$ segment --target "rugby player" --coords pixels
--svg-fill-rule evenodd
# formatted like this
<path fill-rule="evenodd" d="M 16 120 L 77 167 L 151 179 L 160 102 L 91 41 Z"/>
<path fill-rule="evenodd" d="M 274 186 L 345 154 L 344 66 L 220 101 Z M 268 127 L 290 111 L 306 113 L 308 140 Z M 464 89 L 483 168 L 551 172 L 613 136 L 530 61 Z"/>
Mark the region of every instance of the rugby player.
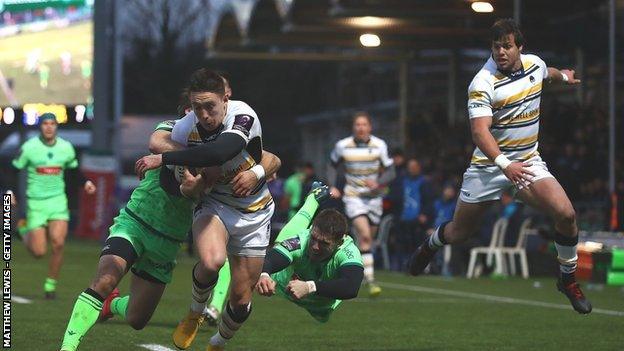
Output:
<path fill-rule="evenodd" d="M 191 230 L 192 214 L 200 194 L 221 176 L 220 171 L 216 175 L 207 170 L 194 177 L 187 169 L 182 184 L 178 184 L 172 171 L 164 167 L 159 170 L 148 171 L 132 194 L 129 202 L 116 218 L 101 254 L 96 276 L 90 286 L 76 300 L 64 337 L 61 350 L 71 351 L 76 350 L 82 338 L 98 320 L 105 320 L 115 315 L 124 319 L 133 329 L 140 330 L 146 326 L 159 302 L 166 286 L 170 282 L 176 256 L 187 234 Z M 150 149 L 154 152 L 162 152 L 184 148 L 184 146 L 162 140 L 162 134 L 170 134 L 176 121 L 164 121 L 159 124 L 150 139 Z M 264 151 L 261 165 L 269 176 L 278 170 L 281 162 L 276 156 Z M 133 273 L 129 295 L 120 297 L 116 286 L 130 269 Z"/>
<path fill-rule="evenodd" d="M 203 319 L 204 308 L 218 280 L 218 273 L 228 257 L 232 279 L 229 298 L 218 327 L 218 332 L 211 338 L 209 349 L 222 350 L 227 340 L 231 339 L 251 313 L 251 303 L 253 288 L 261 272 L 270 234 L 270 221 L 274 208 L 274 204 L 265 182 L 265 171 L 256 163 L 261 159 L 262 145 L 262 131 L 258 117 L 253 109 L 243 102 L 228 99 L 222 77 L 208 69 L 200 69 L 192 74 L 189 90 L 193 111 L 176 124 L 172 133 L 172 140 L 183 144 L 200 143 L 196 147 L 162 154 L 146 156 L 137 161 L 135 167 L 138 174 L 143 175 L 145 171 L 165 165 L 196 167 L 220 166 L 224 175 L 214 186 L 211 192 L 203 196 L 200 207 L 196 210 L 193 225 L 193 234 L 200 259 L 193 269 L 192 299 L 190 310 L 175 330 L 173 337 L 175 346 L 183 350 L 190 346 Z M 235 176 L 250 169 L 261 182 L 242 196 L 236 194 L 231 181 Z"/>
<path fill-rule="evenodd" d="M 64 170 L 69 169 L 77 169 L 78 162 L 74 148 L 71 143 L 57 136 L 58 125 L 55 114 L 45 113 L 39 117 L 40 135 L 27 140 L 21 147 L 18 156 L 12 161 L 12 165 L 19 170 L 26 168 L 28 172 L 26 194 L 26 231 L 23 239 L 29 252 L 36 258 L 41 258 L 46 254 L 48 236 L 50 241 L 52 252 L 49 262 L 48 274 L 43 286 L 44 294 L 47 299 L 54 299 L 56 295 L 57 280 L 63 261 L 64 246 L 68 230 L 69 213 L 67 197 L 65 191 Z M 77 171 L 84 189 L 90 195 L 95 193 L 96 187 L 92 181 L 85 178 L 81 172 Z"/>
<path fill-rule="evenodd" d="M 330 160 L 334 170 L 342 163 L 345 168 L 346 183 L 342 192 L 346 215 L 351 220 L 356 232 L 358 245 L 364 265 L 364 278 L 369 287 L 369 294 L 374 297 L 381 293 L 381 289 L 374 281 L 374 258 L 371 248 L 382 214 L 382 192 L 385 186 L 395 178 L 395 171 L 392 158 L 388 157 L 388 150 L 385 141 L 371 134 L 372 130 L 372 123 L 370 115 L 365 112 L 358 112 L 353 116 L 352 125 L 353 135 L 338 141 L 331 153 Z M 338 189 L 332 187 L 332 193 L 341 194 Z M 335 174 L 329 174 L 330 181 L 335 179 Z"/>
<path fill-rule="evenodd" d="M 276 292 L 308 311 L 313 318 L 322 323 L 327 322 L 331 314 L 343 300 L 356 298 L 364 275 L 363 263 L 358 249 L 353 240 L 348 234 L 348 224 L 346 218 L 338 211 L 331 209 L 322 210 L 314 219 L 311 229 L 308 227 L 313 216 L 317 210 L 321 201 L 329 197 L 329 187 L 315 183 L 303 206 L 280 232 L 275 247 L 270 250 L 265 259 L 262 273 L 256 287 L 258 293 L 265 296 L 272 296 Z"/>
<path fill-rule="evenodd" d="M 459 200 L 452 220 L 437 227 L 432 236 L 417 249 L 410 263 L 410 272 L 414 275 L 420 274 L 430 262 L 437 250 L 447 244 L 454 244 L 463 242 L 476 233 L 484 215 L 492 203 L 500 199 L 503 192 L 510 190 L 523 202 L 549 215 L 555 223 L 555 242 L 561 271 L 556 286 L 569 300 L 575 311 L 584 314 L 590 313 L 592 309 L 591 303 L 585 296 L 576 280 L 578 231 L 575 211 L 564 190 L 548 169 L 538 152 L 538 135 L 542 86 L 544 82 L 558 82 L 571 85 L 581 82 L 574 77 L 574 71 L 549 67 L 537 55 L 523 54 L 524 38 L 517 24 L 512 19 L 502 19 L 495 22 L 490 31 L 491 38 L 491 56 L 474 78 L 468 89 L 468 107 L 473 141 L 476 145 L 469 168 L 464 174 Z"/>

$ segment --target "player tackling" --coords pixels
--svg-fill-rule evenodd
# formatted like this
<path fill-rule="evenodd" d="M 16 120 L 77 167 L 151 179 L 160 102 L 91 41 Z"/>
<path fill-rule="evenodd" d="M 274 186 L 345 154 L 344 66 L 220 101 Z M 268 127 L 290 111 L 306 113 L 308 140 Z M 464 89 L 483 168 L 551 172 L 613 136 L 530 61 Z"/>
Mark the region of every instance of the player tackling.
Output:
<path fill-rule="evenodd" d="M 265 296 L 272 296 L 276 292 L 308 311 L 313 318 L 322 323 L 327 322 L 331 314 L 343 300 L 356 298 L 364 275 L 363 263 L 358 249 L 352 238 L 348 234 L 348 224 L 346 218 L 338 211 L 331 209 L 322 210 L 314 219 L 311 228 L 308 227 L 321 202 L 329 197 L 329 187 L 315 183 L 303 206 L 284 227 L 280 232 L 275 247 L 268 252 L 264 262 L 263 271 L 256 286 L 258 293 Z"/>
<path fill-rule="evenodd" d="M 491 28 L 491 57 L 473 79 L 468 90 L 468 107 L 473 141 L 477 146 L 473 154 L 470 166 L 464 174 L 460 197 L 455 211 L 453 220 L 439 226 L 430 238 L 417 249 L 410 263 L 410 272 L 414 275 L 420 274 L 430 262 L 437 250 L 447 244 L 461 243 L 476 233 L 485 212 L 493 202 L 500 199 L 503 192 L 510 189 L 525 203 L 546 213 L 554 220 L 556 232 L 555 240 L 561 272 L 556 287 L 569 299 L 575 311 L 584 314 L 590 313 L 593 308 L 576 281 L 578 231 L 574 209 L 563 188 L 548 170 L 538 153 L 538 135 L 542 86 L 544 82 L 562 82 L 569 85 L 579 83 L 572 70 L 560 70 L 547 66 L 538 56 L 522 54 L 524 39 L 519 27 L 512 19 L 500 19 Z"/>
<path fill-rule="evenodd" d="M 262 157 L 262 132 L 259 118 L 250 106 L 241 101 L 229 100 L 225 92 L 223 78 L 212 71 L 201 69 L 192 74 L 189 90 L 193 111 L 175 125 L 172 134 L 172 140 L 186 145 L 195 137 L 199 145 L 194 148 L 145 157 L 137 161 L 135 168 L 139 174 L 162 165 L 181 165 L 193 167 L 221 166 L 223 175 L 211 192 L 202 198 L 200 207 L 196 210 L 193 225 L 194 240 L 200 259 L 193 270 L 192 298 L 190 311 L 177 327 L 173 335 L 174 343 L 179 349 L 186 349 L 191 345 L 203 318 L 204 309 L 218 281 L 218 273 L 225 263 L 226 255 L 230 264 L 232 280 L 229 299 L 219 325 L 218 331 L 210 340 L 209 350 L 221 350 L 251 314 L 251 301 L 253 288 L 260 274 L 270 234 L 270 220 L 273 213 L 274 203 L 264 180 L 265 172 L 257 163 Z M 237 195 L 230 181 L 240 173 L 251 170 L 261 182 L 245 196 Z"/>

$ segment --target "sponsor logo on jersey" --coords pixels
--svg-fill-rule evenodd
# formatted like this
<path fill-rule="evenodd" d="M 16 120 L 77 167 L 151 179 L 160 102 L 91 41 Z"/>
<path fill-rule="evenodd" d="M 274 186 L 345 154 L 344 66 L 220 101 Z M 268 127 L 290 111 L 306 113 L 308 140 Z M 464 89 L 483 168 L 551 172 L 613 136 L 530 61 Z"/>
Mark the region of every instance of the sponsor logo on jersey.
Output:
<path fill-rule="evenodd" d="M 57 175 L 61 173 L 62 169 L 60 166 L 40 166 L 42 167 L 37 167 L 36 170 L 37 174 L 46 175 Z"/>
<path fill-rule="evenodd" d="M 300 240 L 298 237 L 294 237 L 283 241 L 282 240 L 281 245 L 289 251 L 294 251 L 300 249 Z"/>
<path fill-rule="evenodd" d="M 237 130 L 243 132 L 245 136 L 249 136 L 249 133 L 254 122 L 254 117 L 251 116 L 246 114 L 239 114 L 241 115 L 236 115 L 234 119 L 234 123 L 232 129 Z"/>

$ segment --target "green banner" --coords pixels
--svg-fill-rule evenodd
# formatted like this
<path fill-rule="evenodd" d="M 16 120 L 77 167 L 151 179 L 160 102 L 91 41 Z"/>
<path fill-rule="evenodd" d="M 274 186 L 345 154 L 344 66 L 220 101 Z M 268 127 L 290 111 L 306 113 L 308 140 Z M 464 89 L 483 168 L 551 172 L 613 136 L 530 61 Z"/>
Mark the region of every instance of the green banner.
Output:
<path fill-rule="evenodd" d="M 85 6 L 85 0 L 0 0 L 0 12 L 8 11 L 9 12 L 15 12 L 32 10 L 43 9 L 48 7 L 63 8 L 71 6 Z"/>

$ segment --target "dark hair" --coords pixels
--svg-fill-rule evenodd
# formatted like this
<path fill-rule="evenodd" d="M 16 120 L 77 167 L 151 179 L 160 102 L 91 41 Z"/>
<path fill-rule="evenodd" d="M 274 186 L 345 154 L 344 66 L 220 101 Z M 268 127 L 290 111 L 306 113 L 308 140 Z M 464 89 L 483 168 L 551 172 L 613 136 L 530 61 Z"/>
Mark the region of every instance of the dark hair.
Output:
<path fill-rule="evenodd" d="M 316 228 L 318 231 L 324 235 L 328 235 L 333 241 L 340 241 L 344 235 L 346 235 L 348 231 L 348 224 L 345 216 L 338 211 L 334 209 L 324 209 L 317 215 L 313 221 L 312 226 Z"/>
<path fill-rule="evenodd" d="M 222 96 L 225 94 L 225 90 L 223 78 L 216 73 L 207 69 L 203 68 L 193 72 L 190 78 L 188 89 L 188 92 L 210 92 Z"/>
<path fill-rule="evenodd" d="M 230 79 L 230 75 L 226 71 L 218 70 L 214 72 L 221 76 L 224 81 L 225 81 L 225 85 L 229 85 L 231 89 Z"/>
<path fill-rule="evenodd" d="M 187 89 L 184 89 L 180 95 L 179 98 L 177 109 L 177 116 L 181 118 L 185 116 L 186 114 L 185 110 L 191 108 L 191 104 L 189 96 L 189 93 Z"/>
<path fill-rule="evenodd" d="M 370 125 L 371 123 L 372 125 L 372 120 L 370 115 L 368 112 L 364 111 L 359 111 L 355 113 L 354 113 L 351 121 L 353 125 L 358 118 L 363 117 L 367 119 Z"/>
<path fill-rule="evenodd" d="M 522 33 L 517 23 L 513 19 L 507 18 L 505 19 L 499 19 L 494 23 L 490 29 L 490 37 L 491 41 L 497 41 L 510 34 L 513 34 L 514 38 L 515 44 L 519 47 L 524 45 L 524 38 Z"/>

